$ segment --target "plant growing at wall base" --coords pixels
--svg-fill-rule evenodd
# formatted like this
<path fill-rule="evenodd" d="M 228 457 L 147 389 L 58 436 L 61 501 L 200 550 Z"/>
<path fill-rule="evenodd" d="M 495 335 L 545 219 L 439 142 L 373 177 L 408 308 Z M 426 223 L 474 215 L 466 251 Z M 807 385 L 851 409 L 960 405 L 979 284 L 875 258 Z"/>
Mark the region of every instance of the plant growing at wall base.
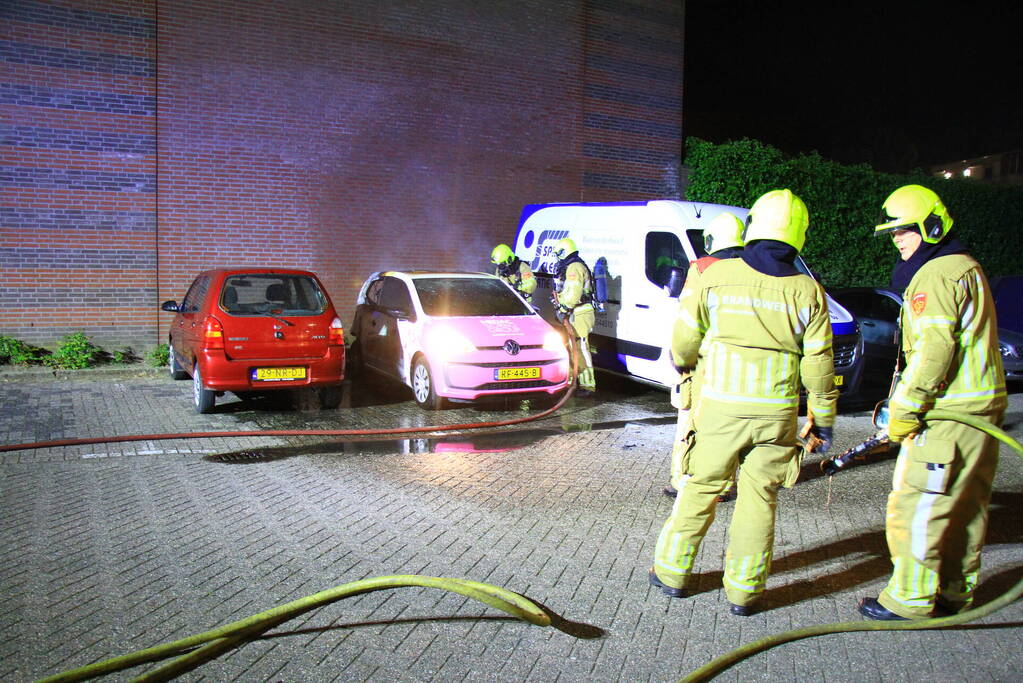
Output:
<path fill-rule="evenodd" d="M 27 365 L 37 363 L 44 354 L 44 350 L 30 345 L 22 341 L 12 337 L 0 335 L 0 364 Z"/>
<path fill-rule="evenodd" d="M 74 333 L 65 336 L 59 347 L 49 356 L 43 358 L 43 363 L 51 367 L 62 369 L 82 369 L 94 365 L 101 352 L 100 348 L 91 342 L 84 333 Z"/>
<path fill-rule="evenodd" d="M 169 364 L 169 345 L 165 343 L 158 345 L 149 352 L 146 357 L 147 363 L 153 367 L 162 367 Z"/>

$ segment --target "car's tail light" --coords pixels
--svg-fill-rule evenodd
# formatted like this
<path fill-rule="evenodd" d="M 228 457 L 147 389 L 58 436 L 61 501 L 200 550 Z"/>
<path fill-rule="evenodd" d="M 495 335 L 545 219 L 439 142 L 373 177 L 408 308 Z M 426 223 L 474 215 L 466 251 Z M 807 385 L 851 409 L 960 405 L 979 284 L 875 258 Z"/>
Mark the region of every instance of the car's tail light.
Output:
<path fill-rule="evenodd" d="M 328 330 L 328 345 L 334 346 L 336 345 L 343 346 L 344 342 L 343 325 L 341 320 L 336 316 L 331 323 L 330 327 Z"/>
<path fill-rule="evenodd" d="M 224 349 L 223 324 L 216 318 L 210 315 L 206 320 L 203 335 L 203 346 L 207 349 Z"/>

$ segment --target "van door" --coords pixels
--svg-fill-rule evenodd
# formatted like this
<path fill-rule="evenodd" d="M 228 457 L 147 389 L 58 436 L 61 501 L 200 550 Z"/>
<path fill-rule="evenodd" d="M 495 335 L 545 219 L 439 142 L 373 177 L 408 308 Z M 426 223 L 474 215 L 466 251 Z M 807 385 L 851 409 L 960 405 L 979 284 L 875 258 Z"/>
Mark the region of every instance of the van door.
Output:
<path fill-rule="evenodd" d="M 669 386 L 675 382 L 677 377 L 670 359 L 670 343 L 672 327 L 677 314 L 678 299 L 669 295 L 668 282 L 672 268 L 680 268 L 685 274 L 689 269 L 690 257 L 677 234 L 670 229 L 653 226 L 634 233 L 634 242 L 630 251 L 643 257 L 634 261 L 634 270 L 622 276 L 622 302 L 617 328 L 619 339 L 619 349 L 628 372 L 637 377 Z"/>

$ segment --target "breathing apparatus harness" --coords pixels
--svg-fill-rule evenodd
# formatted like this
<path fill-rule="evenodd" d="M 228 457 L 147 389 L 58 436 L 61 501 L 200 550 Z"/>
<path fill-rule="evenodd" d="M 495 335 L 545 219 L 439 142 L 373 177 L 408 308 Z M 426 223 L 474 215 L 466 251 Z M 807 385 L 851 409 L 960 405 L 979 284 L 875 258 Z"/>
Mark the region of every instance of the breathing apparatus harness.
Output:
<path fill-rule="evenodd" d="M 558 296 L 563 290 L 568 266 L 574 263 L 581 263 L 586 270 L 587 276 L 583 292 L 576 307 L 588 304 L 594 304 L 593 293 L 595 289 L 595 285 L 593 273 L 576 251 L 559 261 L 553 283 L 554 287 L 552 296 L 552 300 L 556 308 L 556 316 L 561 320 L 567 318 L 572 309 L 561 304 Z"/>

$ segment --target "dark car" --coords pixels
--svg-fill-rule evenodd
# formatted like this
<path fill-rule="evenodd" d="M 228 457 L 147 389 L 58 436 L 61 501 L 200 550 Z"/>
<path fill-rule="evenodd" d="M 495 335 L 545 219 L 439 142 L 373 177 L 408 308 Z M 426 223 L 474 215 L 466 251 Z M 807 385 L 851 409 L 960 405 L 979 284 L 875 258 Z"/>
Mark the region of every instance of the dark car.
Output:
<path fill-rule="evenodd" d="M 216 397 L 227 391 L 238 393 L 304 388 L 316 391 L 322 408 L 336 408 L 340 401 L 345 359 L 343 326 L 324 287 L 313 273 L 301 270 L 269 268 L 222 268 L 202 272 L 194 280 L 181 303 L 165 301 L 161 309 L 176 314 L 169 330 L 170 370 L 174 379 L 192 377 L 194 406 L 200 414 L 212 410 Z"/>
<path fill-rule="evenodd" d="M 991 285 L 1000 328 L 1023 334 L 1023 275 L 1000 276 L 991 280 Z"/>
<path fill-rule="evenodd" d="M 863 339 L 867 373 L 876 379 L 892 376 L 898 349 L 897 344 L 898 321 L 903 299 L 898 293 L 882 288 L 848 288 L 831 291 L 831 295 L 853 314 L 859 322 Z M 1000 326 L 998 330 L 999 343 L 1006 379 L 1013 381 L 1023 380 L 1023 334 L 1005 328 L 999 316 Z"/>

